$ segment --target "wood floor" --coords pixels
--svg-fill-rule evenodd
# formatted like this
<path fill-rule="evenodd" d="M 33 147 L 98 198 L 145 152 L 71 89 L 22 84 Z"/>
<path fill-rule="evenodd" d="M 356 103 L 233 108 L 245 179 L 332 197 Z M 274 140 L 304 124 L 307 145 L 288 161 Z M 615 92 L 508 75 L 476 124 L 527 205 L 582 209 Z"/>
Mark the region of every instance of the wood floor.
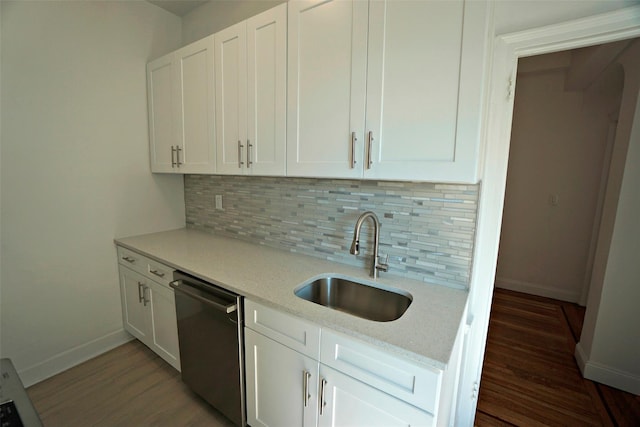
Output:
<path fill-rule="evenodd" d="M 27 391 L 45 427 L 73 427 L 102 426 L 106 427 L 133 426 L 192 426 L 231 427 L 231 423 L 188 389 L 182 382 L 179 373 L 140 342 L 135 340 L 31 387 Z"/>
<path fill-rule="evenodd" d="M 538 425 L 561 426 L 640 426 L 640 397 L 583 379 L 574 358 L 575 345 L 580 336 L 584 314 L 584 309 L 574 304 L 504 290 L 496 289 L 492 307 L 487 345 L 476 416 L 476 426 L 523 426 Z"/>
<path fill-rule="evenodd" d="M 476 426 L 526 426 L 539 425 L 562 426 L 640 426 L 640 397 L 585 380 L 581 377 L 573 356 L 575 344 L 580 335 L 584 310 L 575 305 L 498 289 L 494 297 L 485 359 L 476 417 Z M 107 426 L 197 426 L 230 427 L 230 422 L 195 395 L 182 383 L 179 373 L 142 344 L 135 340 L 96 358 L 31 387 L 27 390 L 46 427 Z"/>

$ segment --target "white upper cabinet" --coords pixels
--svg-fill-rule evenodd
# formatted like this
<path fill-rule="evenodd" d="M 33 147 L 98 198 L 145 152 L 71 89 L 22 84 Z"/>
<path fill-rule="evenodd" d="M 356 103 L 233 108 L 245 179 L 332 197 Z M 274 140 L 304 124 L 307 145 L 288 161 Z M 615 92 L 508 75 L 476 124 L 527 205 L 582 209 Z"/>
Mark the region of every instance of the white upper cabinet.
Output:
<path fill-rule="evenodd" d="M 246 149 L 247 95 L 247 76 L 246 25 L 244 21 L 215 34 L 216 105 L 217 143 L 217 173 L 242 173 L 245 163 L 244 150 Z"/>
<path fill-rule="evenodd" d="M 320 0 L 316 1 L 290 1 L 288 23 L 288 73 L 287 176 L 339 177 L 352 178 L 362 176 L 361 158 L 363 154 L 362 137 L 364 125 L 366 78 L 367 11 L 369 4 L 365 1 Z M 350 162 L 354 158 L 357 166 L 351 169 Z M 358 141 L 352 140 L 353 131 Z"/>
<path fill-rule="evenodd" d="M 147 65 L 149 117 L 151 166 L 152 172 L 193 173 L 215 173 L 214 91 L 213 59 L 214 55 L 213 37 L 208 37 L 153 61 Z"/>
<path fill-rule="evenodd" d="M 177 125 L 173 122 L 177 115 L 176 111 L 174 76 L 174 70 L 173 53 L 150 62 L 147 66 L 148 104 L 150 148 L 151 166 L 152 172 L 172 172 L 175 168 L 175 147 L 177 139 Z"/>
<path fill-rule="evenodd" d="M 293 1 L 289 3 L 289 81 L 288 174 L 302 176 L 358 177 L 376 179 L 421 180 L 451 182 L 477 182 L 480 113 L 486 46 L 487 2 L 439 1 L 335 1 L 329 2 Z"/>
<path fill-rule="evenodd" d="M 217 153 L 217 172 L 226 174 L 285 175 L 286 119 L 286 26 L 287 12 L 286 3 L 278 6 L 215 34 Z"/>

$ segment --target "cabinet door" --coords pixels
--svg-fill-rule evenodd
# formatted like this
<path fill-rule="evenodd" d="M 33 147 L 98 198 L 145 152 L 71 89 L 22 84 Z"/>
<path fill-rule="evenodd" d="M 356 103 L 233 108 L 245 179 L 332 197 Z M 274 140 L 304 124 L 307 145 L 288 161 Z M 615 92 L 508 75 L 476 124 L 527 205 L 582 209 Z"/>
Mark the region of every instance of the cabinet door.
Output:
<path fill-rule="evenodd" d="M 286 58 L 287 4 L 282 4 L 247 20 L 248 100 L 248 119 L 247 129 L 248 133 L 246 163 L 250 173 L 258 175 L 285 175 L 286 163 L 285 155 L 286 143 Z"/>
<path fill-rule="evenodd" d="M 143 276 L 138 273 L 133 271 L 126 267 L 120 266 L 119 270 L 120 274 L 121 296 L 124 328 L 134 336 L 146 344 L 150 341 L 150 336 L 151 326 L 147 308 L 143 303 L 144 291 L 147 281 Z"/>
<path fill-rule="evenodd" d="M 323 405 L 322 413 L 318 418 L 318 427 L 360 426 L 364 427 L 421 426 L 429 426 L 435 424 L 432 415 L 378 390 L 368 386 L 350 377 L 320 364 L 320 377 L 322 393 L 320 405 Z"/>
<path fill-rule="evenodd" d="M 246 174 L 246 149 L 247 137 L 246 133 L 247 115 L 247 61 L 246 38 L 246 22 L 242 22 L 215 34 L 215 66 L 216 96 L 216 118 L 217 172 L 229 174 Z"/>
<path fill-rule="evenodd" d="M 439 2 L 410 2 L 376 1 L 370 3 L 370 12 L 367 97 L 367 139 L 371 136 L 371 164 L 366 167 L 365 176 L 372 178 L 387 178 L 394 179 L 431 177 L 435 172 L 433 168 L 451 165 L 456 159 L 456 129 L 458 98 L 458 90 L 463 18 L 463 0 L 454 0 Z"/>
<path fill-rule="evenodd" d="M 362 177 L 362 149 L 365 103 L 367 26 L 368 2 L 364 1 L 318 0 L 314 1 L 289 1 L 288 6 L 288 83 L 287 124 L 287 176 L 340 177 Z M 357 139 L 352 155 L 352 131 Z M 351 168 L 352 156 L 357 163 Z"/>
<path fill-rule="evenodd" d="M 467 61 L 466 56 L 482 55 L 485 36 L 483 21 L 486 15 L 483 2 L 445 1 L 385 1 L 370 2 L 368 58 L 366 145 L 372 150 L 367 156 L 364 177 L 380 179 L 408 179 L 457 182 L 463 181 L 476 182 L 478 140 L 474 133 L 479 133 L 480 105 L 483 69 L 482 59 Z M 470 101 L 474 108 L 467 108 Z"/>
<path fill-rule="evenodd" d="M 178 50 L 175 55 L 177 71 L 178 99 L 177 98 L 178 113 L 175 119 L 175 125 L 178 130 L 178 139 L 179 149 L 176 154 L 177 170 L 182 173 L 215 173 L 214 93 L 214 72 L 213 68 L 214 52 L 213 37 L 207 37 Z"/>
<path fill-rule="evenodd" d="M 247 418 L 248 424 L 254 427 L 261 427 L 300 426 L 311 427 L 315 426 L 318 412 L 318 362 L 245 327 L 245 356 L 247 408 Z M 305 385 L 308 393 L 305 401 Z"/>
<path fill-rule="evenodd" d="M 177 321 L 175 305 L 175 299 L 173 290 L 149 280 L 145 291 L 145 295 L 150 312 L 152 336 L 152 344 L 154 351 L 166 361 L 180 371 L 179 347 L 178 342 Z"/>
<path fill-rule="evenodd" d="M 174 70 L 173 53 L 150 62 L 147 66 L 149 136 L 150 146 L 151 168 L 152 172 L 176 172 L 174 155 L 171 150 L 178 142 L 178 132 L 174 127 L 174 121 L 176 116 L 175 105 L 177 95 L 174 83 Z"/>

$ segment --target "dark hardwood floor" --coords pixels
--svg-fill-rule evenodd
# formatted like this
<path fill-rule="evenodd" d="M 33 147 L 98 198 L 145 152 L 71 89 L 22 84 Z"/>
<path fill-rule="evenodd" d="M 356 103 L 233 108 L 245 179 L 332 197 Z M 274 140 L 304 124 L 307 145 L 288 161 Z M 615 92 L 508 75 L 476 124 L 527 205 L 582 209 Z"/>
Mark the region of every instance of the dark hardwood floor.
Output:
<path fill-rule="evenodd" d="M 537 425 L 560 426 L 640 426 L 640 397 L 583 379 L 574 358 L 575 345 L 580 336 L 584 315 L 584 308 L 570 303 L 500 289 L 496 289 L 491 313 L 489 331 L 475 424 L 479 426 L 524 426 Z"/>

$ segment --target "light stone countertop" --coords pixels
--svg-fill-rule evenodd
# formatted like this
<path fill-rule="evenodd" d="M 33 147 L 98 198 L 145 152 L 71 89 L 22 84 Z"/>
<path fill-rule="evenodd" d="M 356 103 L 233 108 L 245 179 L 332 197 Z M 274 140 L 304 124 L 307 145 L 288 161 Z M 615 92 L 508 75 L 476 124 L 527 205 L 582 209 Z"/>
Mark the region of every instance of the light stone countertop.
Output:
<path fill-rule="evenodd" d="M 179 229 L 170 231 L 116 239 L 116 244 L 138 252 L 165 264 L 235 292 L 249 299 L 291 314 L 374 345 L 399 356 L 440 369 L 447 365 L 459 327 L 464 323 L 462 318 L 469 292 L 407 279 L 382 272 L 377 281 L 369 277 L 367 269 L 355 267 L 211 234 L 193 229 Z M 294 295 L 294 289 L 311 279 L 328 274 L 348 276 L 363 282 L 374 283 L 381 287 L 392 287 L 408 292 L 413 296 L 413 301 L 405 313 L 399 319 L 389 322 L 378 322 L 363 319 L 304 300 Z"/>

